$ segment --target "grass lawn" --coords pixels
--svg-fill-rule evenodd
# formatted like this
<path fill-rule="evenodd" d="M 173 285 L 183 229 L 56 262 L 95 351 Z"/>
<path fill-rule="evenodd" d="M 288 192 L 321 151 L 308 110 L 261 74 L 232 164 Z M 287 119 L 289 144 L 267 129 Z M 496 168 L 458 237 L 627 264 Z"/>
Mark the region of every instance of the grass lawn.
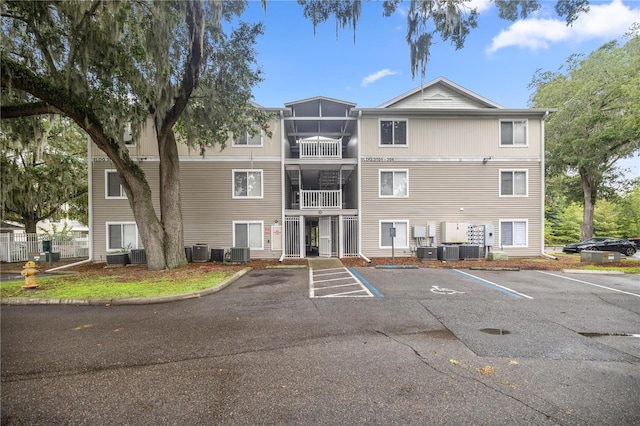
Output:
<path fill-rule="evenodd" d="M 4 282 L 0 283 L 0 297 L 5 298 L 17 297 L 36 298 L 67 298 L 72 299 L 152 297 L 179 294 L 215 287 L 237 271 L 233 270 L 195 274 L 191 277 L 174 277 L 170 276 L 133 280 L 126 274 L 118 274 L 101 276 L 94 274 L 81 274 L 51 276 L 36 279 L 40 288 L 33 290 L 26 290 L 22 288 L 24 280 Z"/>

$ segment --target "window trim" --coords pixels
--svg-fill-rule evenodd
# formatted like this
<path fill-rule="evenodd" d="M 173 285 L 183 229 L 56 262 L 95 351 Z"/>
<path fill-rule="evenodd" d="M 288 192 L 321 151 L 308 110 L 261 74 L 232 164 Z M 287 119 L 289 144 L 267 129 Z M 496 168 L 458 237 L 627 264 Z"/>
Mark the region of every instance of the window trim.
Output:
<path fill-rule="evenodd" d="M 528 187 L 529 169 L 500 169 L 498 174 L 499 182 L 499 197 L 504 198 L 524 198 L 529 196 L 529 191 L 528 193 L 529 185 Z M 502 194 L 502 172 L 512 172 L 512 189 L 515 189 L 513 184 L 515 184 L 514 173 L 519 172 L 525 172 L 525 194 L 523 195 L 513 193 L 511 194 Z"/>
<path fill-rule="evenodd" d="M 528 240 L 529 232 L 529 228 L 528 219 L 499 219 L 499 247 L 514 248 L 529 248 Z M 515 223 L 517 222 L 523 222 L 525 225 L 525 241 L 524 245 L 502 245 L 502 223 Z"/>
<path fill-rule="evenodd" d="M 264 133 L 261 128 L 256 136 L 258 136 L 259 134 L 260 139 L 260 143 L 257 145 L 253 145 L 248 143 L 246 144 L 239 144 L 236 142 L 236 138 L 233 134 L 232 141 L 232 147 L 245 148 L 251 148 L 264 147 Z M 247 139 L 247 142 L 252 138 L 249 133 L 248 131 L 244 133 Z"/>
<path fill-rule="evenodd" d="M 498 135 L 499 147 L 504 148 L 527 148 L 529 145 L 529 126 L 528 119 L 499 119 L 498 128 Z M 513 144 L 502 144 L 502 122 L 509 122 L 513 123 L 518 122 L 523 122 L 525 127 L 525 144 L 515 144 L 515 140 Z M 513 133 L 512 135 L 512 141 L 513 139 Z"/>
<path fill-rule="evenodd" d="M 117 196 L 110 196 L 109 193 L 109 188 L 108 184 L 109 182 L 108 177 L 110 173 L 115 173 L 117 176 L 117 171 L 114 169 L 105 169 L 104 179 L 105 199 L 127 199 L 126 193 L 120 182 L 120 191 L 121 195 Z"/>
<path fill-rule="evenodd" d="M 398 119 L 394 118 L 384 118 L 380 117 L 382 118 L 378 118 L 378 146 L 386 148 L 399 147 L 405 148 L 409 146 L 409 119 L 407 118 Z M 394 144 L 396 143 L 388 144 L 382 144 L 381 123 L 384 121 L 390 121 L 394 122 L 398 121 L 398 122 L 402 121 L 406 123 L 405 130 L 405 144 Z"/>
<path fill-rule="evenodd" d="M 409 198 L 409 169 L 379 169 L 378 174 L 378 194 L 379 198 Z M 394 189 L 395 187 L 395 172 L 404 172 L 406 175 L 406 195 L 383 195 L 381 186 L 382 182 L 381 176 L 383 172 L 390 172 L 394 173 L 393 176 Z"/>
<path fill-rule="evenodd" d="M 113 248 L 109 247 L 109 227 L 112 225 L 134 225 L 135 229 L 135 246 L 131 247 L 131 249 L 137 249 L 139 245 L 139 234 L 137 224 L 135 221 L 109 221 L 105 223 L 105 244 L 107 252 L 119 251 L 123 249 L 124 247 L 117 248 Z"/>
<path fill-rule="evenodd" d="M 391 249 L 391 246 L 382 246 L 382 240 L 381 227 L 382 223 L 387 223 L 391 222 L 395 228 L 397 223 L 404 223 L 406 226 L 406 246 L 399 246 L 394 244 L 394 249 L 408 249 L 410 245 L 409 232 L 409 219 L 380 219 L 379 222 L 378 229 L 379 245 L 379 249 Z"/>
<path fill-rule="evenodd" d="M 232 185 L 232 198 L 235 199 L 264 199 L 264 173 L 263 169 L 232 169 L 232 177 L 231 181 Z M 242 196 L 237 196 L 235 193 L 235 173 L 255 173 L 259 172 L 261 176 L 261 181 L 260 196 L 248 196 L 250 195 Z"/>
<path fill-rule="evenodd" d="M 261 247 L 248 247 L 252 250 L 264 250 L 264 221 L 258 220 L 239 220 L 237 221 L 232 221 L 232 237 L 233 247 L 238 247 L 236 244 L 236 225 L 241 224 L 247 224 L 245 225 L 254 224 L 260 224 L 260 239 Z"/>

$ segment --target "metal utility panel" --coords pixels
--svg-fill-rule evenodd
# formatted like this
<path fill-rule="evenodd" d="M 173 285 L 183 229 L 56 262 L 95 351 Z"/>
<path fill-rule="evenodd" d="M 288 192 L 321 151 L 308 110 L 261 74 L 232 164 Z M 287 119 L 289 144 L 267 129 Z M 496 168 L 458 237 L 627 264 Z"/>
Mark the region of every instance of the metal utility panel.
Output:
<path fill-rule="evenodd" d="M 484 239 L 484 245 L 487 246 L 495 246 L 495 238 L 494 236 L 495 232 L 494 225 L 492 224 L 486 224 L 484 228 L 485 232 Z"/>
<path fill-rule="evenodd" d="M 426 233 L 426 227 L 422 226 L 414 226 L 413 231 L 414 229 L 414 233 L 413 237 L 416 238 L 426 238 L 427 234 Z"/>
<path fill-rule="evenodd" d="M 465 222 L 441 222 L 441 237 L 440 239 L 442 243 L 468 243 L 468 232 L 469 224 Z"/>

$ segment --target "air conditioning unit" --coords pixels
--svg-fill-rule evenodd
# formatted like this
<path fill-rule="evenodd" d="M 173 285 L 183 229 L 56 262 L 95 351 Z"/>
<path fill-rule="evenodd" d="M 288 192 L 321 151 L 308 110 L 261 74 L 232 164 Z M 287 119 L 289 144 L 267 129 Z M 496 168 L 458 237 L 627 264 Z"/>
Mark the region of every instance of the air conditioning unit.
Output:
<path fill-rule="evenodd" d="M 439 246 L 437 249 L 437 256 L 438 260 L 447 261 L 455 261 L 459 260 L 459 246 L 447 245 L 449 246 Z"/>
<path fill-rule="evenodd" d="M 250 249 L 247 247 L 232 247 L 231 250 L 230 261 L 233 263 L 245 263 L 250 261 Z"/>
<path fill-rule="evenodd" d="M 466 259 L 478 259 L 481 257 L 480 253 L 482 248 L 478 245 L 459 245 L 459 259 L 463 260 Z"/>
<path fill-rule="evenodd" d="M 224 249 L 220 249 L 214 248 L 215 249 L 211 249 L 211 260 L 214 261 L 219 262 L 223 262 L 224 260 Z"/>
<path fill-rule="evenodd" d="M 192 247 L 190 246 L 185 246 L 185 257 L 186 255 L 187 262 L 191 263 L 192 261 Z"/>
<path fill-rule="evenodd" d="M 197 244 L 192 247 L 192 258 L 193 262 L 200 263 L 208 262 L 210 253 L 209 254 L 209 249 L 207 244 Z"/>
<path fill-rule="evenodd" d="M 418 247 L 416 253 L 417 258 L 423 261 L 430 261 L 437 260 L 437 249 L 434 247 Z"/>
<path fill-rule="evenodd" d="M 145 264 L 147 263 L 146 254 L 145 250 L 143 249 L 131 249 L 129 253 L 130 263 L 133 264 Z"/>

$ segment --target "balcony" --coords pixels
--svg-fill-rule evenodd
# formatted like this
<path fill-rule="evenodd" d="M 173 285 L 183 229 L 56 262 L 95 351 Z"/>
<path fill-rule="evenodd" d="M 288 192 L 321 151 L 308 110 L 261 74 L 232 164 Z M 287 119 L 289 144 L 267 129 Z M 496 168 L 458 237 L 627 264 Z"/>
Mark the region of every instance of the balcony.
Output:
<path fill-rule="evenodd" d="M 301 190 L 300 195 L 301 209 L 325 209 L 329 208 L 338 209 L 342 208 L 342 190 Z"/>
<path fill-rule="evenodd" d="M 341 140 L 337 140 L 318 137 L 313 137 L 299 140 L 298 141 L 300 152 L 300 158 L 335 158 L 339 159 L 342 158 L 342 144 Z"/>

